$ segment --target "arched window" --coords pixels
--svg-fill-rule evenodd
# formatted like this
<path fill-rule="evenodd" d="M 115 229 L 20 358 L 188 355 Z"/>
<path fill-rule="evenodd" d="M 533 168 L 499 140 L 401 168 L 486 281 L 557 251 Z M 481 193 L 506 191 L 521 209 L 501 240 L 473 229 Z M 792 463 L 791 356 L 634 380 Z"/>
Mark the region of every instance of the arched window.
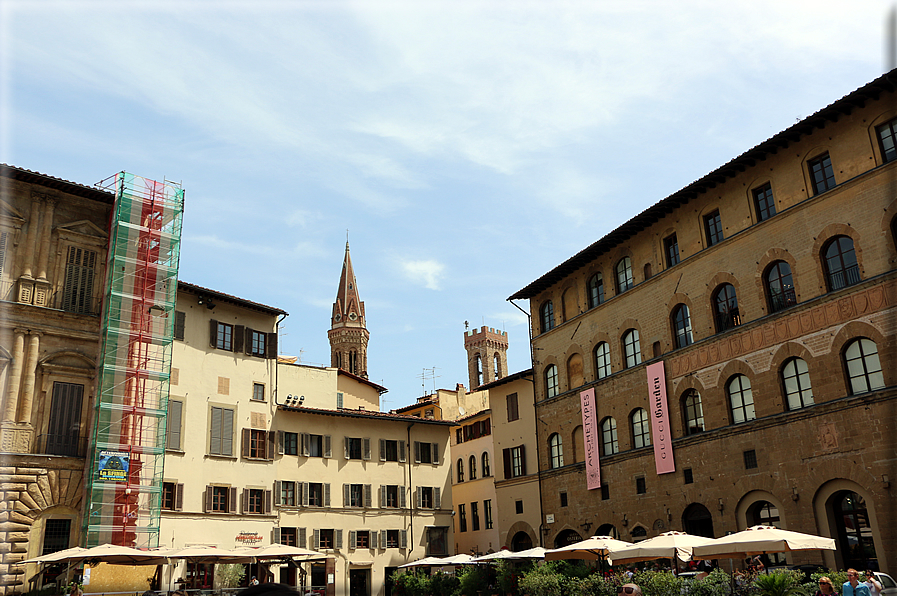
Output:
<path fill-rule="evenodd" d="M 553 433 L 549 438 L 550 468 L 553 469 L 559 468 L 564 465 L 563 456 L 563 449 L 561 436 L 557 433 Z"/>
<path fill-rule="evenodd" d="M 735 375 L 727 384 L 727 391 L 729 398 L 733 421 L 736 424 L 756 419 L 756 417 L 750 380 L 744 375 Z"/>
<path fill-rule="evenodd" d="M 648 415 L 646 409 L 638 408 L 631 414 L 631 424 L 634 448 L 641 448 L 651 445 L 651 439 L 649 421 Z"/>
<path fill-rule="evenodd" d="M 782 380 L 786 397 L 787 406 L 789 410 L 797 410 L 814 404 L 814 400 L 811 387 L 807 364 L 803 359 L 797 358 L 791 358 L 785 364 L 782 370 Z"/>
<path fill-rule="evenodd" d="M 765 277 L 770 311 L 771 313 L 780 311 L 796 304 L 796 294 L 790 267 L 785 261 L 777 261 L 770 266 Z"/>
<path fill-rule="evenodd" d="M 615 266 L 617 294 L 622 293 L 633 287 L 634 283 L 633 273 L 632 272 L 631 259 L 627 256 L 620 260 Z"/>
<path fill-rule="evenodd" d="M 630 534 L 632 538 L 634 543 L 642 541 L 647 539 L 647 531 L 644 527 L 640 526 L 636 526 L 631 530 Z"/>
<path fill-rule="evenodd" d="M 502 378 L 501 361 L 500 354 L 495 352 L 494 359 L 494 368 L 495 380 Z"/>
<path fill-rule="evenodd" d="M 608 417 L 603 420 L 601 424 L 603 455 L 612 455 L 619 452 L 616 420 L 612 417 Z"/>
<path fill-rule="evenodd" d="M 671 319 L 672 319 L 674 342 L 677 348 L 683 348 L 693 343 L 692 329 L 690 319 L 689 308 L 684 304 L 679 304 L 673 311 Z"/>
<path fill-rule="evenodd" d="M 741 321 L 737 300 L 735 288 L 731 284 L 725 283 L 718 288 L 713 296 L 714 315 L 717 332 L 722 332 L 740 325 Z"/>
<path fill-rule="evenodd" d="M 476 362 L 477 386 L 483 385 L 483 375 L 482 360 L 480 354 L 477 354 L 475 358 Z"/>
<path fill-rule="evenodd" d="M 483 452 L 481 457 L 481 461 L 482 473 L 483 477 L 487 477 L 491 476 L 490 460 L 488 452 Z"/>
<path fill-rule="evenodd" d="M 463 461 L 460 457 L 457 461 L 457 482 L 459 483 L 464 482 L 464 466 Z"/>
<path fill-rule="evenodd" d="M 859 338 L 850 343 L 844 353 L 845 364 L 850 384 L 851 394 L 855 395 L 883 388 L 885 385 L 876 343 L 866 338 Z"/>
<path fill-rule="evenodd" d="M 624 333 L 622 341 L 625 359 L 624 361 L 626 369 L 640 364 L 642 360 L 640 347 L 638 330 L 634 329 L 629 329 Z"/>
<path fill-rule="evenodd" d="M 878 562 L 868 510 L 864 498 L 857 493 L 850 491 L 840 491 L 831 497 L 830 502 L 837 535 L 837 545 L 844 558 L 844 566 L 862 569 L 869 566 L 870 562 Z"/>
<path fill-rule="evenodd" d="M 685 422 L 685 431 L 686 435 L 693 435 L 704 431 L 704 421 L 701 398 L 700 394 L 696 390 L 692 389 L 685 393 L 682 403 Z"/>
<path fill-rule="evenodd" d="M 611 365 L 609 345 L 605 342 L 600 342 L 595 349 L 595 359 L 597 378 L 601 379 L 610 375 L 612 371 Z"/>
<path fill-rule="evenodd" d="M 553 303 L 549 300 L 544 303 L 540 308 L 540 316 L 541 332 L 546 332 L 550 330 L 554 327 L 554 314 Z"/>
<path fill-rule="evenodd" d="M 468 472 L 470 480 L 476 480 L 476 456 L 472 454 L 469 458 Z"/>
<path fill-rule="evenodd" d="M 828 242 L 823 251 L 827 284 L 829 291 L 835 291 L 857 283 L 861 281 L 853 240 L 846 236 L 838 236 Z"/>
<path fill-rule="evenodd" d="M 588 302 L 589 308 L 593 308 L 604 301 L 604 291 L 602 275 L 600 273 L 592 276 L 588 282 Z"/>
<path fill-rule="evenodd" d="M 556 396 L 558 393 L 558 378 L 557 367 L 552 364 L 547 367 L 545 371 L 546 398 L 550 398 Z"/>

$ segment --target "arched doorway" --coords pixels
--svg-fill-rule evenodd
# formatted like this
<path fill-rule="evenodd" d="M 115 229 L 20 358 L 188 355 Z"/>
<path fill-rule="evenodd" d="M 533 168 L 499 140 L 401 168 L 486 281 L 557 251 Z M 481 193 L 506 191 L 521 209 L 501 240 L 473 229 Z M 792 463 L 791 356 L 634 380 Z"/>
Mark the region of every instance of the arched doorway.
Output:
<path fill-rule="evenodd" d="M 511 546 L 511 550 L 514 552 L 518 552 L 532 548 L 533 548 L 532 540 L 528 533 L 520 531 L 513 535 Z"/>
<path fill-rule="evenodd" d="M 647 539 L 647 529 L 641 526 L 636 526 L 631 529 L 630 535 L 632 539 L 632 542 L 639 542 Z"/>
<path fill-rule="evenodd" d="M 559 533 L 555 539 L 555 548 L 560 548 L 583 540 L 579 534 L 572 529 L 568 529 Z"/>
<path fill-rule="evenodd" d="M 834 517 L 838 548 L 844 559 L 844 568 L 853 567 L 859 569 L 878 569 L 878 561 L 874 545 L 873 536 L 865 501 L 860 495 L 852 491 L 840 491 L 831 496 L 830 503 Z"/>
<path fill-rule="evenodd" d="M 781 529 L 779 509 L 772 503 L 764 500 L 759 500 L 749 506 L 746 515 L 749 526 L 762 525 L 774 526 Z M 777 566 L 786 564 L 786 559 L 784 553 L 769 553 L 766 557 L 768 560 L 768 565 Z"/>
<path fill-rule="evenodd" d="M 685 532 L 694 535 L 710 538 L 715 538 L 712 519 L 710 512 L 706 507 L 698 503 L 693 503 L 686 508 L 683 514 L 683 525 Z"/>
<path fill-rule="evenodd" d="M 602 524 L 598 529 L 595 535 L 600 536 L 609 536 L 615 539 L 619 539 L 619 536 L 617 530 L 614 525 L 610 524 Z"/>

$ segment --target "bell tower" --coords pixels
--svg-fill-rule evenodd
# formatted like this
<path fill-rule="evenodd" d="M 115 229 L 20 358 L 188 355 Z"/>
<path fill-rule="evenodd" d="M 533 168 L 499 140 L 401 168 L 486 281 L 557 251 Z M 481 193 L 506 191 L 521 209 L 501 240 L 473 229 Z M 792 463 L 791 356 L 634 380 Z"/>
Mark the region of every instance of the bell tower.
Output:
<path fill-rule="evenodd" d="M 508 335 L 506 331 L 497 330 L 483 325 L 480 330 L 465 331 L 464 344 L 468 358 L 469 379 L 471 390 L 475 389 L 481 385 L 500 379 L 508 374 L 507 363 Z"/>
<path fill-rule="evenodd" d="M 367 347 L 369 336 L 365 321 L 364 304 L 359 298 L 355 276 L 351 261 L 348 241 L 347 244 L 337 295 L 332 311 L 331 328 L 328 332 L 331 349 L 331 366 L 367 379 Z"/>

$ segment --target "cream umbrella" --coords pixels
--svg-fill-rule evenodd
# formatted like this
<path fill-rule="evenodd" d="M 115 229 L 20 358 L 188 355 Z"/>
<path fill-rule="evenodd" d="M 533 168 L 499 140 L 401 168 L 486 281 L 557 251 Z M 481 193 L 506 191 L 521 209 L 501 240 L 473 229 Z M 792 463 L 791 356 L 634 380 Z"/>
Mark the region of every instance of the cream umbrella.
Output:
<path fill-rule="evenodd" d="M 542 547 L 536 547 L 516 552 L 505 549 L 476 558 L 471 562 L 487 562 L 501 560 L 514 560 L 537 559 L 544 559 L 546 550 Z"/>
<path fill-rule="evenodd" d="M 444 563 L 441 562 L 444 560 L 436 557 L 426 557 L 416 561 L 404 564 L 399 566 L 399 568 L 405 568 L 419 566 L 439 566 Z"/>
<path fill-rule="evenodd" d="M 258 560 L 301 558 L 326 558 L 326 556 L 318 552 L 293 546 L 278 544 L 272 544 L 267 546 L 257 548 L 249 547 L 237 549 L 233 552 L 250 556 Z"/>
<path fill-rule="evenodd" d="M 688 534 L 684 532 L 671 531 L 618 550 L 611 557 L 613 564 L 625 564 L 658 559 L 672 559 L 677 558 L 684 562 L 691 560 L 693 548 L 713 542 L 714 539 Z"/>
<path fill-rule="evenodd" d="M 65 561 L 75 559 L 75 555 L 87 549 L 81 547 L 73 547 L 71 548 L 40 556 L 31 559 L 20 561 L 19 564 L 38 563 L 48 563 Z"/>
<path fill-rule="evenodd" d="M 585 540 L 559 548 L 545 551 L 545 560 L 575 559 L 594 560 L 604 560 L 612 556 L 617 551 L 625 547 L 631 546 L 632 543 L 621 541 L 609 536 L 593 536 Z"/>
<path fill-rule="evenodd" d="M 780 529 L 772 526 L 757 525 L 731 535 L 715 539 L 709 544 L 693 547 L 693 557 L 703 559 L 734 558 L 740 558 L 768 553 L 796 551 L 801 550 L 836 550 L 834 539 Z"/>
<path fill-rule="evenodd" d="M 474 558 L 473 556 L 465 553 L 458 554 L 441 559 L 441 565 L 444 566 L 468 564 L 472 562 Z"/>

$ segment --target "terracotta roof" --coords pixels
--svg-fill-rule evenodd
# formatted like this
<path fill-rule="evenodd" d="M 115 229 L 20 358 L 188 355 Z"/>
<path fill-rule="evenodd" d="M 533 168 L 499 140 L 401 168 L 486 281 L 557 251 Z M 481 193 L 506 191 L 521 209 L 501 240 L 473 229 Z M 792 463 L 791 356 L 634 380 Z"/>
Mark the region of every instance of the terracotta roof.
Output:
<path fill-rule="evenodd" d="M 845 115 L 849 115 L 855 107 L 863 107 L 868 100 L 877 100 L 882 93 L 895 91 L 897 87 L 897 68 L 854 91 L 745 152 L 701 178 L 653 205 L 531 283 L 508 298 L 510 300 L 531 298 L 633 237 L 676 209 L 751 167 L 795 142 Z"/>
<path fill-rule="evenodd" d="M 366 384 L 376 389 L 380 395 L 388 391 L 388 389 L 371 381 L 367 379 L 344 370 L 338 368 L 337 373 L 348 377 L 359 382 Z"/>
<path fill-rule="evenodd" d="M 115 198 L 115 194 L 95 187 L 87 186 L 37 172 L 2 163 L 0 163 L 0 177 L 8 178 L 42 186 L 77 196 L 113 205 Z"/>
<path fill-rule="evenodd" d="M 267 314 L 276 315 L 282 314 L 287 315 L 289 314 L 284 310 L 244 299 L 215 290 L 192 284 L 179 280 L 178 283 L 179 290 L 183 290 L 198 294 L 207 295 L 218 300 L 230 302 L 239 306 L 253 309 L 261 311 Z"/>
<path fill-rule="evenodd" d="M 282 405 L 278 405 L 280 410 L 311 414 L 344 417 L 374 419 L 405 422 L 409 422 L 450 426 L 457 426 L 457 422 L 446 420 L 439 420 L 401 414 L 385 413 L 377 411 L 365 410 L 337 409 L 339 410 L 302 407 L 293 407 Z"/>
<path fill-rule="evenodd" d="M 395 412 L 402 412 L 412 410 L 421 407 L 432 405 L 438 405 L 438 401 L 435 397 L 431 397 L 426 400 L 417 402 L 413 404 L 394 409 Z"/>
<path fill-rule="evenodd" d="M 488 409 L 481 410 L 477 412 L 456 420 L 459 424 L 463 422 L 485 414 L 491 415 L 491 408 L 486 408 Z"/>
<path fill-rule="evenodd" d="M 497 380 L 478 386 L 474 391 L 479 391 L 491 389 L 510 382 L 525 378 L 533 375 L 533 369 L 531 368 L 507 376 Z"/>

